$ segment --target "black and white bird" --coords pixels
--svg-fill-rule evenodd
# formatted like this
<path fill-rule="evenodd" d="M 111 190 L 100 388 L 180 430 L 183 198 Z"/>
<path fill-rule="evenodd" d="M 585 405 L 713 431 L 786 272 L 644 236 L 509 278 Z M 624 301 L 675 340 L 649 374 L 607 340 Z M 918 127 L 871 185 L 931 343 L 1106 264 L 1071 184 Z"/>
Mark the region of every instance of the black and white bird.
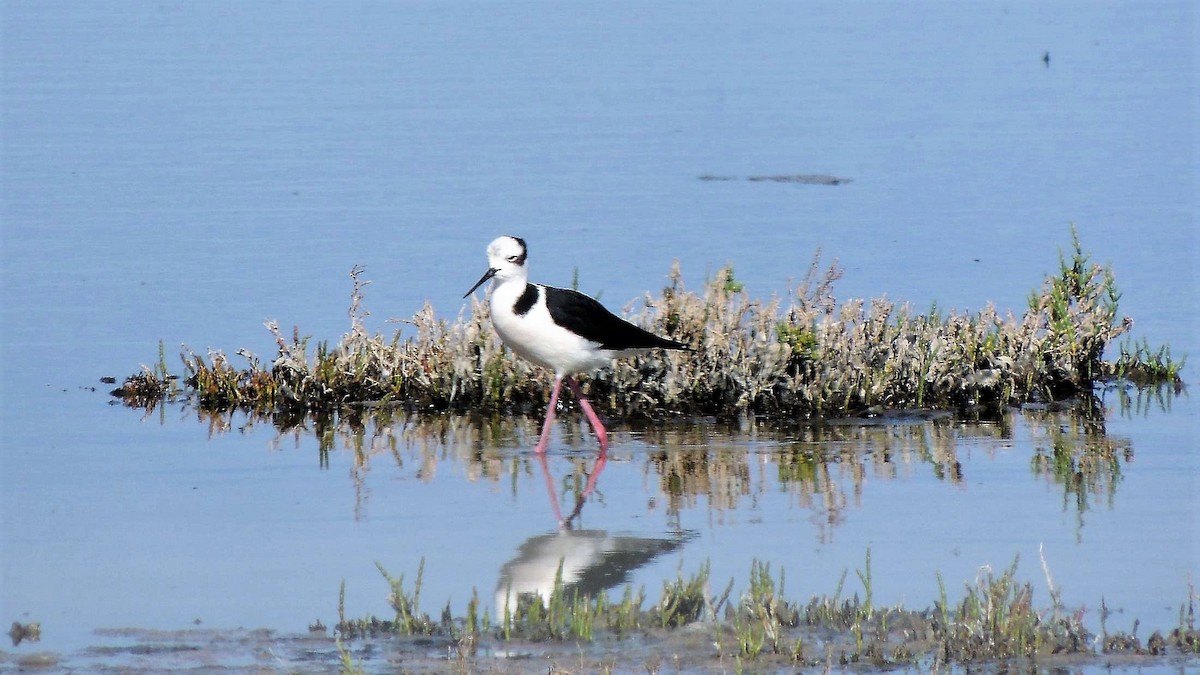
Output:
<path fill-rule="evenodd" d="M 463 297 L 467 297 L 490 278 L 493 282 L 490 304 L 492 322 L 501 340 L 519 356 L 554 371 L 554 382 L 543 428 L 535 452 L 542 453 L 546 448 L 561 386 L 564 380 L 572 390 L 604 450 L 608 447 L 607 433 L 601 421 L 571 375 L 610 365 L 613 359 L 657 348 L 691 350 L 685 344 L 654 335 L 616 316 L 594 299 L 577 291 L 530 283 L 526 266 L 527 248 L 524 239 L 502 235 L 490 243 L 487 250 L 489 267 L 479 280 Z"/>

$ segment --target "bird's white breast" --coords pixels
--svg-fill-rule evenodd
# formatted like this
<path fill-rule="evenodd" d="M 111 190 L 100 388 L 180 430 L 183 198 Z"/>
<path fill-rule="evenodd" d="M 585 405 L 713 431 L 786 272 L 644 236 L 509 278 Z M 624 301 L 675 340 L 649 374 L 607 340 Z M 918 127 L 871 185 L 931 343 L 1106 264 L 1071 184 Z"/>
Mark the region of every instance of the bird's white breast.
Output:
<path fill-rule="evenodd" d="M 557 376 L 587 371 L 607 366 L 617 354 L 613 351 L 600 349 L 598 345 L 554 323 L 546 305 L 546 292 L 543 286 L 538 288 L 538 299 L 527 312 L 518 315 L 514 310 L 514 305 L 525 289 L 523 284 L 499 284 L 492 293 L 490 305 L 494 327 L 505 344 L 524 359 L 553 370 Z"/>

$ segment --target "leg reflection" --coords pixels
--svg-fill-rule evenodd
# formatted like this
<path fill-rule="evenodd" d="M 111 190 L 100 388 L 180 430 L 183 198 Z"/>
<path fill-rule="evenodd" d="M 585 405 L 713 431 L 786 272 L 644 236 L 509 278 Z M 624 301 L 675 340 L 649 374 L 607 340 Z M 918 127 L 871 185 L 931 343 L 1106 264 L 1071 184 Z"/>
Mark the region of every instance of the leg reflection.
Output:
<path fill-rule="evenodd" d="M 602 444 L 600 452 L 587 479 L 584 488 L 578 495 L 572 511 L 565 519 L 562 514 L 556 484 L 549 469 L 546 453 L 534 453 L 541 467 L 549 496 L 553 513 L 558 524 L 561 529 L 571 529 L 573 521 L 579 516 L 586 501 L 596 489 L 599 476 L 607 462 L 607 446 Z"/>

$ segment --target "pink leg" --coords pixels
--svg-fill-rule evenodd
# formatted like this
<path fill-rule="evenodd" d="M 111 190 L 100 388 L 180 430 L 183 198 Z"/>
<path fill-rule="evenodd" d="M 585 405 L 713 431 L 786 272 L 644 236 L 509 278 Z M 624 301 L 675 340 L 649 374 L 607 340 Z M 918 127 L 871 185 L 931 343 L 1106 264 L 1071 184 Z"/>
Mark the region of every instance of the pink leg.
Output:
<path fill-rule="evenodd" d="M 604 426 L 592 407 L 590 403 L 582 393 L 581 389 L 572 377 L 566 376 L 565 379 L 571 389 L 589 421 L 595 434 L 600 442 L 602 450 L 606 450 L 608 446 L 607 432 Z"/>
<path fill-rule="evenodd" d="M 540 454 L 545 452 L 554 418 L 559 394 L 562 381 L 562 377 L 556 377 L 554 382 L 550 399 L 541 435 L 539 441 L 535 447 L 534 452 Z"/>

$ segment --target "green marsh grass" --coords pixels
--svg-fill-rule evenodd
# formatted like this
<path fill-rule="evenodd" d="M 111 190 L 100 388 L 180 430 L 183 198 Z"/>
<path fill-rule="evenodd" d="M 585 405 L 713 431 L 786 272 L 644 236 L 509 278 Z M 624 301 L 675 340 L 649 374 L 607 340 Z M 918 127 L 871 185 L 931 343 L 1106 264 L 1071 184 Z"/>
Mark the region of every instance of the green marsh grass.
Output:
<path fill-rule="evenodd" d="M 1137 637 L 1137 621 L 1131 633 L 1108 633 L 1106 607 L 1101 599 L 1100 634 L 1093 634 L 1083 623 L 1084 610 L 1073 610 L 1061 605 L 1061 588 L 1055 588 L 1044 560 L 1043 565 L 1052 601 L 1051 607 L 1035 608 L 1032 584 L 1017 578 L 1018 560 L 999 572 L 985 565 L 954 599 L 938 574 L 939 595 L 926 610 L 910 610 L 901 605 L 877 605 L 870 553 L 857 574 L 863 595 L 843 596 L 845 573 L 832 595 L 815 595 L 806 603 L 786 598 L 783 568 L 776 577 L 768 563 L 752 560 L 749 579 L 737 604 L 727 604 L 723 619 L 718 611 L 728 597 L 709 597 L 709 567 L 706 562 L 694 573 L 665 584 L 660 602 L 644 610 L 644 593 L 627 586 L 619 602 L 611 602 L 605 592 L 592 596 L 568 591 L 560 568 L 549 598 L 521 595 L 514 611 L 497 610 L 506 618 L 495 626 L 477 619 L 478 596 L 473 594 L 464 618 L 454 618 L 448 603 L 440 621 L 432 622 L 417 609 L 420 573 L 412 589 L 379 567 L 389 587 L 396 619 L 383 622 L 371 616 L 354 620 L 345 619 L 344 588 L 339 596 L 339 620 L 335 630 L 339 653 L 347 668 L 357 667 L 346 644 L 359 639 L 393 636 L 424 636 L 447 643 L 450 657 L 464 673 L 470 670 L 479 646 L 509 643 L 603 643 L 609 647 L 624 640 L 665 644 L 674 635 L 697 633 L 687 627 L 701 624 L 711 663 L 733 662 L 738 669 L 847 666 L 885 668 L 917 667 L 936 670 L 970 664 L 1025 664 L 1021 669 L 1091 658 L 1113 653 L 1190 658 L 1200 653 L 1194 621 L 1195 592 L 1191 588 L 1180 610 L 1180 625 L 1169 631 L 1155 630 L 1144 645 Z M 698 648 L 691 638 L 683 639 L 690 649 Z"/>
<path fill-rule="evenodd" d="M 1104 347 L 1131 328 L 1132 320 L 1118 317 L 1119 292 L 1111 269 L 1091 262 L 1073 230 L 1071 252 L 1060 255 L 1059 269 L 1031 293 L 1023 315 L 1002 314 L 989 304 L 978 312 L 943 311 L 935 305 L 923 313 L 886 299 L 836 301 L 832 288 L 843 273 L 835 264 L 824 267 L 815 256 L 805 277 L 785 298 L 750 299 L 730 266 L 718 271 L 698 292 L 686 288 L 678 265 L 673 266 L 664 289 L 624 308 L 632 322 L 695 347 L 693 353 L 652 353 L 624 360 L 587 380 L 592 399 L 604 412 L 627 419 L 682 415 L 736 420 L 751 416 L 790 420 L 875 414 L 883 410 L 923 408 L 966 411 L 1089 397 L 1098 383 L 1117 379 L 1141 385 L 1177 382 L 1183 359 L 1176 361 L 1166 346 L 1154 350 L 1147 342 L 1125 344 L 1115 362 L 1103 362 Z M 161 353 L 158 365 L 128 378 L 114 393 L 130 404 L 149 408 L 164 398 L 186 398 L 209 410 L 241 409 L 290 416 L 386 402 L 423 410 L 524 411 L 545 406 L 549 380 L 541 371 L 509 353 L 491 328 L 487 304 L 473 297 L 470 310 L 453 321 L 438 318 L 428 304 L 391 335 L 371 334 L 365 328 L 363 268 L 351 269 L 350 330 L 334 345 L 267 323 L 279 350 L 270 362 L 239 350 L 239 366 L 220 349 L 202 355 L 183 349 L 183 377 L 171 376 Z"/>
<path fill-rule="evenodd" d="M 700 620 L 709 602 L 707 594 L 710 567 L 706 562 L 695 575 L 685 579 L 681 567 L 674 582 L 665 582 L 660 602 L 650 615 L 657 617 L 656 623 L 663 628 L 677 628 Z"/>

